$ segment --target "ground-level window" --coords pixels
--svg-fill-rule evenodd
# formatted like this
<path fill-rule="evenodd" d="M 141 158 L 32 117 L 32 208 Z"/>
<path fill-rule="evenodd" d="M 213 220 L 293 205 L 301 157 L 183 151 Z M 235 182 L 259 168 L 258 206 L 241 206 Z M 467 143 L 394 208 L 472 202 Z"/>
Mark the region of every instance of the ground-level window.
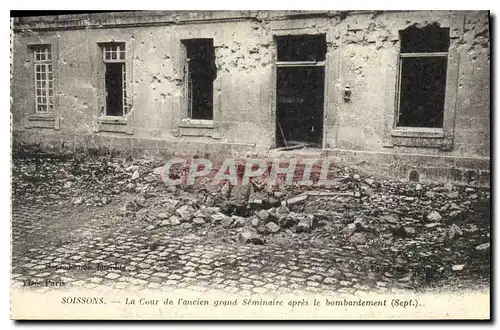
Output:
<path fill-rule="evenodd" d="M 213 39 L 190 39 L 183 41 L 186 51 L 185 82 L 187 109 L 187 116 L 192 119 L 213 120 L 213 82 L 216 77 L 215 54 L 213 44 Z"/>
<path fill-rule="evenodd" d="M 400 32 L 401 42 L 399 77 L 399 94 L 397 126 L 402 127 L 442 128 L 444 115 L 447 65 L 449 44 L 449 28 L 441 28 L 437 25 L 430 25 L 420 28 L 412 26 Z"/>
<path fill-rule="evenodd" d="M 114 42 L 110 43 L 105 43 L 101 45 L 104 67 L 104 76 L 105 114 L 108 116 L 122 116 L 128 113 L 126 81 L 125 43 L 121 42 Z"/>
<path fill-rule="evenodd" d="M 51 49 L 50 45 L 33 46 L 34 62 L 35 95 L 35 109 L 37 113 L 51 113 L 54 109 L 54 93 L 53 82 L 52 59 Z"/>

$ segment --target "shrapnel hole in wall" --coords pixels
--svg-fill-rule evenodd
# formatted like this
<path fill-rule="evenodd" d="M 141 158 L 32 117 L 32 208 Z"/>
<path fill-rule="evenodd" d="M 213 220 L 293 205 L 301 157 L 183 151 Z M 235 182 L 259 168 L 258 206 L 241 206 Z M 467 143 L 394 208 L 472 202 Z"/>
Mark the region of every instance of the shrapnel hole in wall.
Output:
<path fill-rule="evenodd" d="M 409 175 L 409 181 L 414 182 L 419 182 L 419 172 L 415 170 L 412 170 Z"/>
<path fill-rule="evenodd" d="M 187 60 L 188 58 L 186 74 L 187 86 L 188 118 L 195 119 L 213 120 L 213 82 L 216 77 L 215 55 L 213 43 L 213 39 L 190 39 L 183 41 L 186 48 Z"/>
<path fill-rule="evenodd" d="M 447 54 L 449 46 L 449 28 L 442 28 L 434 24 L 419 28 L 412 26 L 400 32 L 401 42 L 400 92 L 398 126 L 407 127 L 419 127 L 442 128 L 444 115 L 447 65 Z"/>

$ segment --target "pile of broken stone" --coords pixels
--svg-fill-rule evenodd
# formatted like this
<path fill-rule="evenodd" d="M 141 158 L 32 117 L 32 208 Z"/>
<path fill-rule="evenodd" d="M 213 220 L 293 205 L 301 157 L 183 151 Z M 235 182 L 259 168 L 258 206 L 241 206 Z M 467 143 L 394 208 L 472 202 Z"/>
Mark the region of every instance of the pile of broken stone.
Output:
<path fill-rule="evenodd" d="M 363 176 L 349 168 L 335 168 L 334 184 L 328 187 L 286 185 L 265 186 L 265 177 L 255 178 L 250 185 L 210 185 L 198 180 L 194 186 L 166 186 L 161 179 L 163 169 L 161 160 L 115 158 L 108 155 L 93 157 L 75 154 L 57 155 L 44 154 L 42 158 L 38 153 L 35 157 L 13 158 L 13 199 L 52 205 L 67 205 L 69 200 L 73 205 L 101 206 L 133 197 L 123 208 L 123 215 L 145 220 L 151 228 L 180 226 L 187 227 L 215 226 L 227 229 L 237 229 L 238 240 L 244 243 L 264 244 L 269 236 L 310 233 L 333 240 L 340 238 L 353 244 L 363 244 L 372 242 L 381 237 L 386 239 L 415 238 L 440 242 L 481 232 L 484 240 L 489 238 L 489 215 L 472 221 L 477 205 L 489 205 L 481 209 L 489 209 L 490 190 L 473 184 L 448 186 L 438 183 L 417 183 L 383 179 Z M 479 242 L 478 249 L 489 247 L 488 242 Z"/>
<path fill-rule="evenodd" d="M 267 238 L 282 233 L 290 235 L 305 233 L 327 236 L 331 239 L 339 238 L 353 244 L 365 244 L 381 237 L 387 239 L 427 237 L 441 242 L 480 231 L 478 226 L 485 226 L 480 230 L 489 228 L 489 219 L 476 223 L 468 221 L 477 204 L 489 203 L 489 189 L 466 186 L 445 186 L 441 184 L 425 184 L 390 180 L 377 180 L 373 178 L 364 178 L 344 167 L 342 173 L 336 180 L 336 186 L 325 188 L 313 187 L 282 186 L 259 188 L 259 184 L 254 182 L 248 186 L 208 185 L 198 182 L 197 187 L 163 187 L 174 196 L 161 200 L 157 207 L 147 206 L 147 199 L 142 196 L 125 204 L 124 209 L 126 216 L 137 216 L 149 222 L 152 228 L 183 226 L 188 227 L 217 226 L 228 229 L 237 229 L 237 240 L 243 243 L 264 244 Z M 160 172 L 158 168 L 155 172 L 158 176 Z M 480 244 L 479 249 L 485 246 Z"/>
<path fill-rule="evenodd" d="M 408 278 L 408 270 L 423 271 L 426 279 L 430 273 L 445 279 L 457 275 L 488 280 L 490 244 L 490 190 L 475 183 L 448 185 L 436 182 L 422 183 L 392 180 L 363 174 L 347 167 L 334 167 L 334 183 L 328 187 L 285 185 L 266 186 L 264 178 L 256 178 L 247 186 L 225 184 L 217 185 L 209 184 L 202 178 L 193 185 L 166 186 L 161 178 L 163 160 L 120 158 L 105 156 L 92 157 L 73 155 L 57 156 L 56 155 L 13 158 L 12 175 L 13 202 L 42 203 L 49 206 L 74 205 L 75 211 L 85 207 L 105 207 L 122 215 L 121 221 L 136 221 L 147 230 L 164 231 L 181 234 L 187 232 L 213 239 L 265 248 L 271 245 L 288 246 L 294 249 L 311 246 L 342 251 L 343 259 L 338 261 L 387 270 L 387 277 L 394 276 L 403 281 Z M 181 175 L 187 170 L 184 166 L 177 175 Z"/>
<path fill-rule="evenodd" d="M 297 213 L 289 210 L 287 206 L 283 205 L 255 211 L 251 216 L 246 217 L 234 214 L 221 212 L 221 207 L 214 206 L 208 207 L 204 205 L 197 205 L 195 201 L 184 205 L 180 200 L 173 199 L 163 199 L 158 206 L 152 208 L 147 206 L 142 198 L 138 198 L 125 203 L 123 210 L 125 217 L 136 217 L 150 224 L 152 228 L 167 227 L 183 225 L 187 228 L 197 227 L 209 225 L 214 226 L 218 226 L 228 229 L 239 229 L 238 240 L 243 243 L 264 244 L 264 237 L 268 235 L 272 235 L 284 230 L 292 230 L 298 233 L 305 232 L 309 232 L 317 227 L 317 218 L 311 214 Z"/>
<path fill-rule="evenodd" d="M 96 156 L 92 157 L 84 153 L 46 153 L 37 151 L 25 152 L 20 155 L 13 155 L 12 164 L 12 192 L 13 202 L 19 201 L 44 204 L 45 205 L 65 205 L 69 203 L 73 205 L 102 206 L 108 204 L 117 199 L 124 193 L 136 193 L 145 195 L 157 193 L 160 183 L 157 176 L 152 174 L 152 170 L 160 163 L 150 159 L 142 159 L 138 160 L 119 158 L 114 158 L 110 156 Z"/>
<path fill-rule="evenodd" d="M 259 190 L 252 185 L 245 187 L 226 184 L 222 186 L 176 187 L 174 192 L 163 194 L 157 198 L 134 197 L 123 205 L 124 218 L 134 218 L 144 222 L 149 230 L 195 233 L 199 236 L 211 236 L 224 242 L 236 242 L 249 245 L 276 245 L 296 249 L 315 247 L 342 250 L 348 262 L 360 263 L 358 259 L 363 260 L 365 267 L 382 269 L 385 277 L 396 277 L 403 281 L 418 278 L 422 281 L 434 281 L 438 278 L 449 280 L 450 276 L 466 276 L 487 281 L 489 262 L 490 241 L 489 190 L 481 187 L 416 183 L 363 177 L 344 168 L 338 180 L 338 186 L 332 188 L 302 187 L 263 189 Z"/>

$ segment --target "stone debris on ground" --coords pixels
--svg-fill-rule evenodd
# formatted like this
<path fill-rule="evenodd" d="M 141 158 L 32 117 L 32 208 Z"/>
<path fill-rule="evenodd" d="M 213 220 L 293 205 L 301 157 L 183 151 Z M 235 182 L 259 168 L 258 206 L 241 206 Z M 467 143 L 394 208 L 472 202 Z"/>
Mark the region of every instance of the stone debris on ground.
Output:
<path fill-rule="evenodd" d="M 191 187 L 178 186 L 173 189 L 161 182 L 162 162 L 146 159 L 121 159 L 108 156 L 81 157 L 71 154 L 58 156 L 36 153 L 13 158 L 13 200 L 65 206 L 69 203 L 74 207 L 102 207 L 116 202 L 120 205 L 122 220 L 133 219 L 142 221 L 145 227 L 153 230 L 194 232 L 198 235 L 225 242 L 260 245 L 280 243 L 299 250 L 305 243 L 347 251 L 357 251 L 365 267 L 382 270 L 385 278 L 399 278 L 401 282 L 428 283 L 437 279 L 444 279 L 458 271 L 477 272 L 485 270 L 488 256 L 481 252 L 489 249 L 490 216 L 489 212 L 490 192 L 487 187 L 406 182 L 365 177 L 347 168 L 336 168 L 336 185 L 329 187 L 265 187 L 257 180 L 247 186 L 232 186 L 227 183 L 221 186 L 200 185 Z"/>
<path fill-rule="evenodd" d="M 437 222 L 441 221 L 442 218 L 440 214 L 436 211 L 431 211 L 427 216 L 427 220 L 430 222 Z"/>
<path fill-rule="evenodd" d="M 490 242 L 486 242 L 488 243 L 481 244 L 475 247 L 476 250 L 485 250 L 490 248 Z"/>

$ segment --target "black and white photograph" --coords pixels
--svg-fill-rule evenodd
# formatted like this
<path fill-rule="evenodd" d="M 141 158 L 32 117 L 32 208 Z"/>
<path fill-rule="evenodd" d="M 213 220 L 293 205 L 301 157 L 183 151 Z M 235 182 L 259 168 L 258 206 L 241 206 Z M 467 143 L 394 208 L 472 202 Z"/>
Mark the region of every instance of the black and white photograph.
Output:
<path fill-rule="evenodd" d="M 491 245 L 491 144 L 490 11 L 484 10 L 154 10 L 118 11 L 11 12 L 10 112 L 11 122 L 11 319 L 330 319 L 490 319 Z"/>

